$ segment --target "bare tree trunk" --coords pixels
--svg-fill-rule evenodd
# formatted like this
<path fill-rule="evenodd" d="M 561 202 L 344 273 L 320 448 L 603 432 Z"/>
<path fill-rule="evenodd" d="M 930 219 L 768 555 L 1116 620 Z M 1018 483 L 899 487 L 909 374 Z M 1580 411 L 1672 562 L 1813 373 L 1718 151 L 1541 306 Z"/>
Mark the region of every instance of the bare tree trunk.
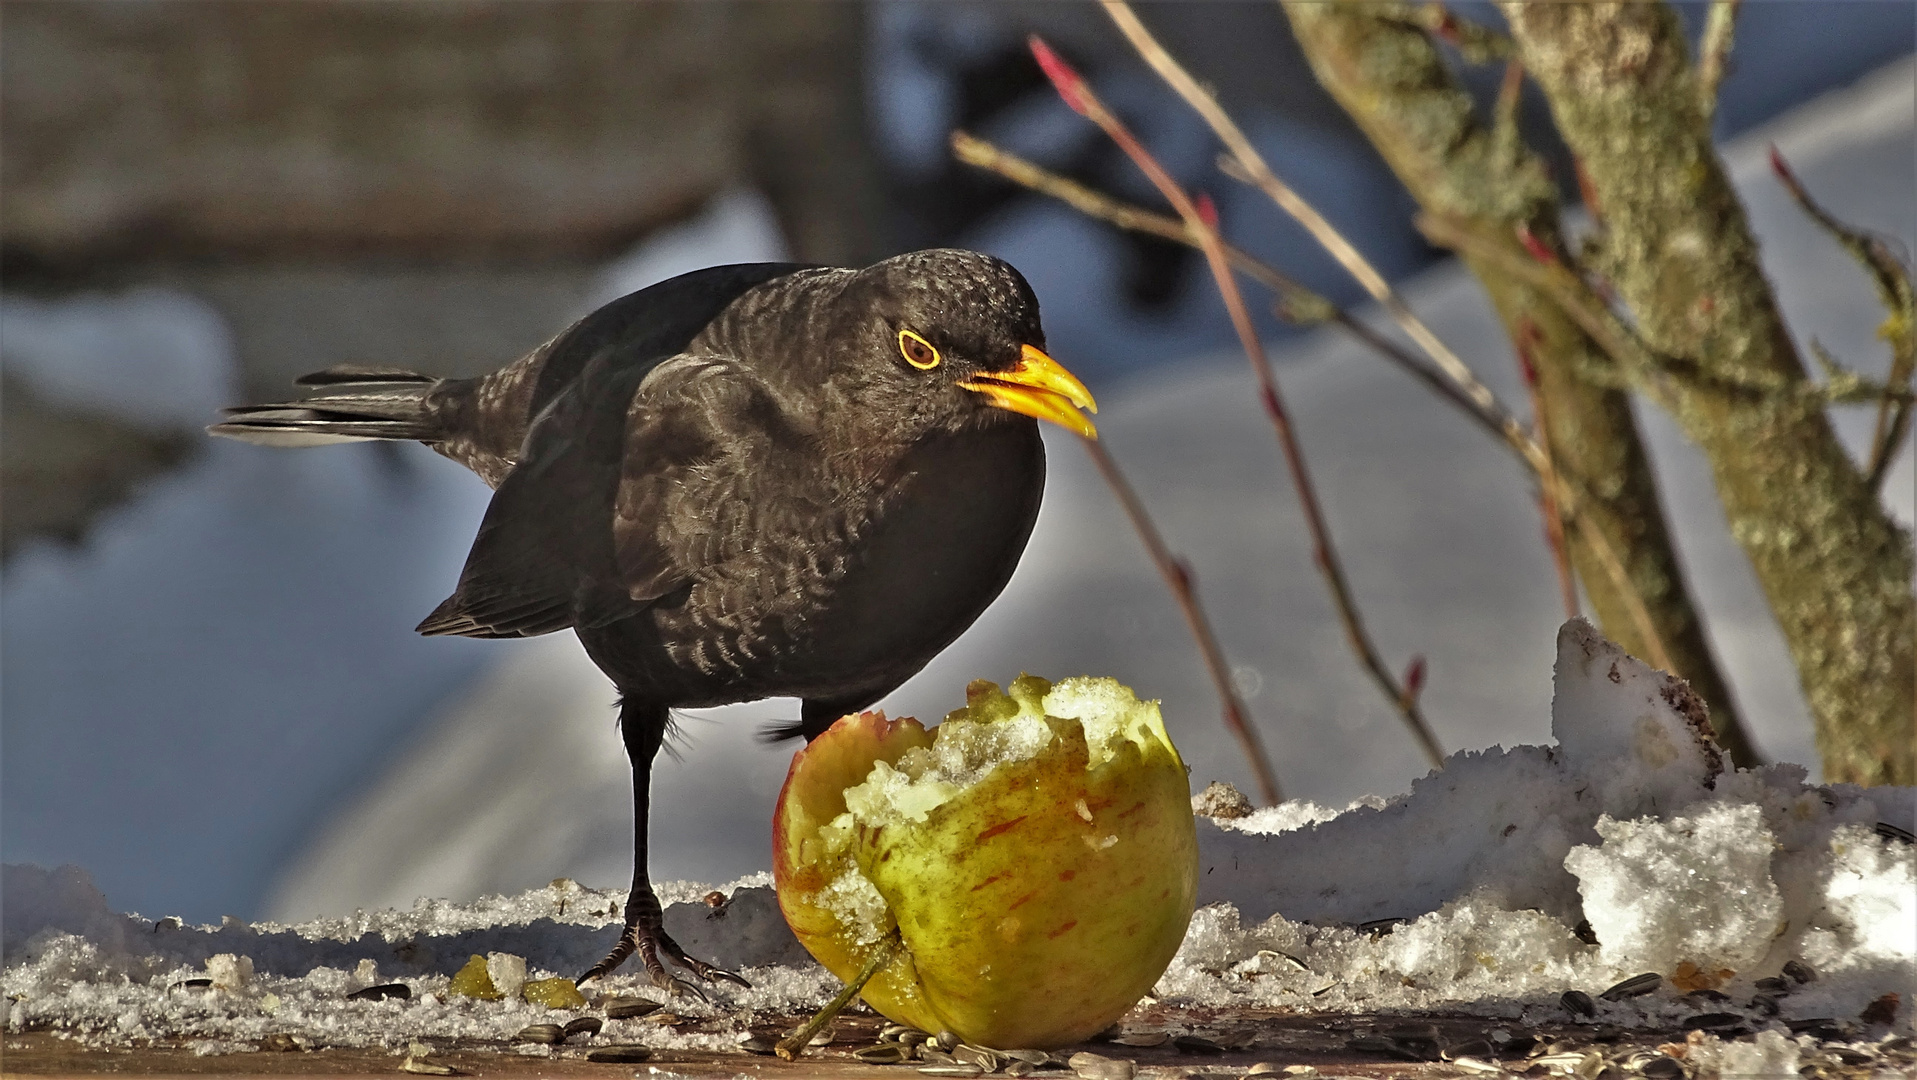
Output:
<path fill-rule="evenodd" d="M 1917 688 L 1910 538 L 1892 521 L 1836 437 L 1777 309 L 1744 214 L 1716 156 L 1679 22 L 1670 7 L 1649 3 L 1524 3 L 1502 2 L 1524 65 L 1549 97 L 1557 125 L 1583 166 L 1605 230 L 1583 252 L 1588 267 L 1611 279 L 1652 356 L 1629 376 L 1664 405 L 1708 456 L 1733 535 L 1746 550 L 1792 652 L 1817 730 L 1827 778 L 1866 784 L 1916 782 Z"/>
<path fill-rule="evenodd" d="M 1548 296 L 1484 258 L 1465 252 L 1465 261 L 1483 283 L 1513 343 L 1534 364 L 1552 465 L 1584 495 L 1578 512 L 1606 538 L 1651 625 L 1648 636 L 1632 616 L 1630 601 L 1587 535 L 1574 529 L 1568 538 L 1572 562 L 1606 634 L 1640 657 L 1664 657 L 1706 699 L 1720 739 L 1740 766 L 1759 762 L 1697 615 L 1659 503 L 1656 481 L 1638 434 L 1626 391 L 1593 383 L 1587 374 L 1612 366 L 1607 354 Z M 1350 113 L 1423 208 L 1526 260 L 1520 229 L 1564 258 L 1556 238 L 1557 196 L 1539 161 L 1518 141 L 1514 130 L 1485 128 L 1425 32 L 1413 23 L 1404 7 L 1366 2 L 1327 3 L 1286 0 L 1285 11 L 1319 81 Z"/>

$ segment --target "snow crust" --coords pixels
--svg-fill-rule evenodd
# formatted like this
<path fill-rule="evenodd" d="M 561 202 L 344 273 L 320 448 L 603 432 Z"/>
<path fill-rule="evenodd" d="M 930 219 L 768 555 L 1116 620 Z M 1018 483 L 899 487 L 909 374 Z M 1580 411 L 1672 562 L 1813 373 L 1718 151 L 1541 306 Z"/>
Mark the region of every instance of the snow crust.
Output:
<path fill-rule="evenodd" d="M 1710 990 L 1728 997 L 1708 1008 L 1747 1012 L 1755 1041 L 1691 1039 L 1697 1073 L 1794 1075 L 1801 1051 L 1786 1022 L 1821 1018 L 1861 1039 L 1910 1030 L 1917 978 L 1917 848 L 1877 825 L 1917 826 L 1917 789 L 1811 785 L 1798 765 L 1731 771 L 1709 739 L 1702 711 L 1684 684 L 1631 658 L 1576 619 L 1559 632 L 1552 745 L 1461 752 L 1396 799 L 1363 801 L 1335 814 L 1305 802 L 1233 818 L 1201 819 L 1201 902 L 1181 950 L 1153 992 L 1163 1004 L 1375 1011 L 1435 1009 L 1531 1022 L 1564 1021 L 1559 995 L 1576 988 L 1594 996 L 1597 1023 L 1672 1029 L 1701 1007 L 1687 992 Z M 553 1013 L 519 999 L 484 1003 L 448 993 L 449 976 L 474 954 L 487 954 L 497 983 L 581 972 L 610 946 L 625 896 L 562 879 L 545 888 L 463 904 L 423 899 L 410 910 L 366 911 L 294 925 L 238 922 L 193 927 L 116 912 L 80 869 L 8 866 L 4 878 L 6 1026 L 50 1028 L 101 1047 L 173 1038 L 208 1054 L 253 1049 L 270 1033 L 289 1033 L 315 1046 L 403 1046 L 420 1037 L 502 1040 Z M 745 969 L 754 989 L 712 988 L 713 1004 L 675 1000 L 670 1009 L 703 1025 L 612 1020 L 596 1041 L 724 1049 L 763 1012 L 813 1009 L 836 987 L 785 929 L 765 875 L 731 883 L 719 905 L 691 882 L 662 887 L 669 931 L 692 953 Z M 962 734 L 950 763 L 931 755 L 898 775 L 954 776 L 983 764 Z M 1605 1001 L 1599 992 L 1644 971 L 1664 976 L 1655 992 Z M 409 984 L 411 1000 L 350 1001 L 350 992 L 393 979 Z M 636 976 L 621 975 L 590 992 L 657 994 Z M 1150 733 L 1151 725 L 1119 703 L 1136 722 L 1108 725 L 1114 739 Z M 1018 706 L 1056 712 L 1070 703 L 1056 693 Z M 1208 791 L 1205 805 L 1243 807 Z"/>

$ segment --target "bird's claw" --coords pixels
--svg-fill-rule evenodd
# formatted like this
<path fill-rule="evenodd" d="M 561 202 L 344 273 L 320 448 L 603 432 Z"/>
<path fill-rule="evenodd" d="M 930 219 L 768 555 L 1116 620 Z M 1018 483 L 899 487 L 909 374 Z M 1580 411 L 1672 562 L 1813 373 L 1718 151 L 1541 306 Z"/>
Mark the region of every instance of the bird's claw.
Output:
<path fill-rule="evenodd" d="M 752 985 L 739 975 L 688 955 L 663 929 L 628 925 L 609 954 L 575 981 L 580 983 L 609 974 L 635 952 L 639 954 L 654 984 L 676 995 L 689 994 L 703 1002 L 709 1001 L 707 995 L 695 985 L 668 972 L 660 958 L 660 953 L 706 982 L 729 982 L 741 988 L 750 989 Z"/>

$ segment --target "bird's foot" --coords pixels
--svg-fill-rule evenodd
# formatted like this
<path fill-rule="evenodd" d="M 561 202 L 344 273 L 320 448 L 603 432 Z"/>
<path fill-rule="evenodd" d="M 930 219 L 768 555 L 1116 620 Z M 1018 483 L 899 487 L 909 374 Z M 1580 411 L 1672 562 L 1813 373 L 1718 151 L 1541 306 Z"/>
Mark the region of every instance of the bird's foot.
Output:
<path fill-rule="evenodd" d="M 690 956 L 660 927 L 629 923 L 608 955 L 575 981 L 580 983 L 609 974 L 634 953 L 639 954 L 654 984 L 676 995 L 689 994 L 703 1001 L 707 1000 L 705 993 L 692 983 L 669 972 L 660 958 L 661 954 L 706 982 L 725 981 L 749 989 L 750 983 L 737 974 Z"/>

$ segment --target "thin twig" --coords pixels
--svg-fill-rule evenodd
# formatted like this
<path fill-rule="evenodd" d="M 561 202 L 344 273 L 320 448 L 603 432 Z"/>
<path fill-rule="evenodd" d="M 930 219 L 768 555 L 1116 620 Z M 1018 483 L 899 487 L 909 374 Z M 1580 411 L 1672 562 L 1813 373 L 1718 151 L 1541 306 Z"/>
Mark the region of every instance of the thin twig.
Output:
<path fill-rule="evenodd" d="M 1881 238 L 1851 227 L 1834 217 L 1813 199 L 1774 145 L 1769 153 L 1773 172 L 1800 208 L 1852 254 L 1871 276 L 1889 313 L 1880 333 L 1892 349 L 1892 361 L 1880 399 L 1865 469 L 1871 490 L 1878 492 L 1899 450 L 1910 423 L 1912 402 L 1909 392 L 1913 375 L 1917 368 L 1917 294 L 1907 269 Z"/>
<path fill-rule="evenodd" d="M 1030 40 L 1032 51 L 1068 105 L 1097 124 L 1134 161 L 1179 213 L 1189 229 L 1201 238 L 1206 259 L 1260 388 L 1262 402 L 1278 436 L 1314 548 L 1314 560 L 1325 579 L 1352 648 L 1412 732 L 1435 770 L 1443 767 L 1444 754 L 1413 695 L 1407 695 L 1380 658 L 1364 626 L 1346 578 L 1293 427 L 1269 361 L 1239 290 L 1217 231 L 1182 188 L 1112 112 L 1101 103 L 1082 79 L 1034 35 Z"/>
<path fill-rule="evenodd" d="M 1108 485 L 1112 489 L 1177 602 L 1222 702 L 1225 726 L 1238 741 L 1252 771 L 1266 805 L 1277 805 L 1282 800 L 1278 783 L 1261 740 L 1235 690 L 1228 664 L 1197 597 L 1193 576 L 1187 564 L 1168 548 L 1142 503 L 1100 440 L 1080 439 Z"/>
<path fill-rule="evenodd" d="M 1741 0 L 1713 0 L 1709 8 L 1699 45 L 1699 57 L 1696 68 L 1697 86 L 1701 111 L 1706 120 L 1713 116 L 1717 104 L 1719 87 L 1727 71 L 1727 61 L 1733 45 L 1735 21 Z"/>
<path fill-rule="evenodd" d="M 1261 189 L 1298 222 L 1350 273 L 1429 357 L 1483 406 L 1489 409 L 1496 401 L 1465 364 L 1418 318 L 1355 247 L 1312 206 L 1275 175 L 1247 137 L 1211 95 L 1156 41 L 1124 0 L 1103 0 L 1106 11 L 1143 59 L 1204 118 L 1224 144 L 1238 169 L 1230 174 Z"/>
<path fill-rule="evenodd" d="M 1378 332 L 1347 311 L 1236 246 L 1224 244 L 1228 260 L 1235 269 L 1279 294 L 1276 309 L 1281 318 L 1304 326 L 1329 321 L 1342 327 L 1466 413 L 1496 438 L 1504 439 L 1510 414 L 1493 398 L 1493 408 L 1482 408 L 1477 399 L 1438 370 Z M 994 173 L 1024 187 L 1057 198 L 1087 216 L 1125 228 L 1181 243 L 1202 251 L 1204 242 L 1178 218 L 1150 211 L 1103 194 L 962 131 L 954 131 L 950 141 L 956 157 L 962 162 Z"/>
<path fill-rule="evenodd" d="M 1524 382 L 1530 397 L 1537 434 L 1536 440 L 1545 453 L 1545 475 L 1540 477 L 1539 502 L 1547 543 L 1552 555 L 1567 619 L 1579 617 L 1580 612 L 1577 589 L 1564 531 L 1564 520 L 1557 495 L 1560 486 L 1554 461 L 1551 455 L 1548 416 L 1539 393 L 1537 368 L 1531 356 L 1537 330 L 1527 316 L 1520 324 L 1516 350 Z"/>

